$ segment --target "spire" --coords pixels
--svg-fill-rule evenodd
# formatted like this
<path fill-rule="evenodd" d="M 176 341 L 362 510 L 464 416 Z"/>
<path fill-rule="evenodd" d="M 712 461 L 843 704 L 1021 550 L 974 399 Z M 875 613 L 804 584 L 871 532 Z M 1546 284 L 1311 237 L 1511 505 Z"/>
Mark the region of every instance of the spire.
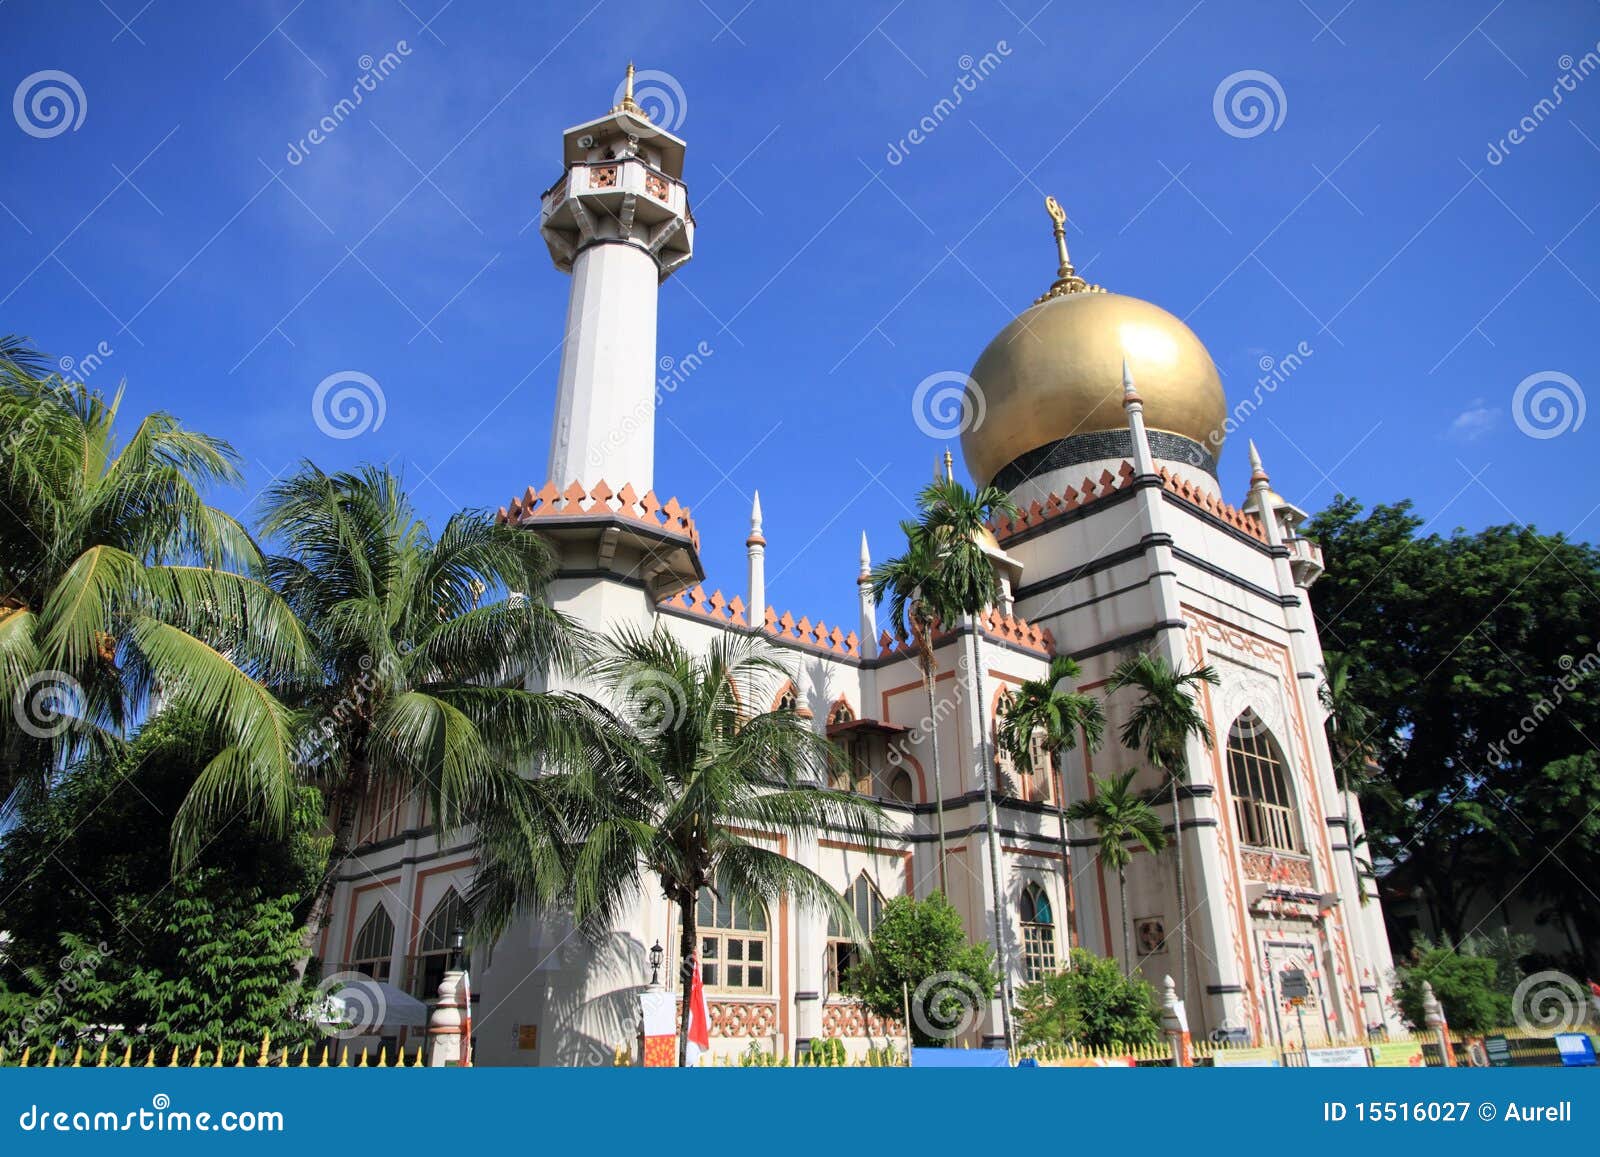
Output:
<path fill-rule="evenodd" d="M 634 85 L 635 67 L 631 60 L 627 65 L 625 77 L 624 93 L 621 101 L 613 108 L 612 112 L 629 112 L 645 120 L 650 120 L 649 115 L 637 103 L 634 98 Z"/>
<path fill-rule="evenodd" d="M 763 628 L 766 612 L 764 559 L 766 542 L 763 532 L 759 490 L 753 493 L 750 534 L 747 540 L 747 572 L 748 584 L 746 601 L 749 625 L 758 631 Z"/>
<path fill-rule="evenodd" d="M 1048 291 L 1036 300 L 1035 304 L 1040 304 L 1049 299 L 1084 292 L 1094 293 L 1105 292 L 1103 287 L 1090 284 L 1077 274 L 1070 260 L 1066 238 L 1066 227 L 1067 217 L 1064 209 L 1056 198 L 1048 195 L 1045 200 L 1045 206 L 1054 223 L 1053 233 L 1056 243 L 1059 264 L 1057 278 Z"/>
<path fill-rule="evenodd" d="M 943 480 L 947 482 L 953 482 L 953 458 L 951 452 L 947 447 L 944 452 L 943 458 L 944 478 Z"/>
<path fill-rule="evenodd" d="M 1123 403 L 1125 408 L 1137 404 L 1142 405 L 1142 397 L 1138 394 L 1125 354 L 1122 360 Z"/>
<path fill-rule="evenodd" d="M 753 494 L 751 517 L 750 540 L 758 540 L 764 544 L 762 516 L 759 494 L 759 490 L 755 490 Z"/>
<path fill-rule="evenodd" d="M 1139 476 L 1155 474 L 1156 468 L 1145 424 L 1142 400 L 1136 389 L 1125 354 L 1122 360 L 1123 401 L 1128 424 L 1134 468 Z"/>
<path fill-rule="evenodd" d="M 876 606 L 872 591 L 871 564 L 866 534 L 864 530 L 861 535 L 860 566 L 858 581 L 858 593 L 860 617 L 859 624 L 860 653 L 864 658 L 871 659 L 878 656 L 878 637 L 876 619 Z"/>
<path fill-rule="evenodd" d="M 1266 485 L 1271 481 L 1265 470 L 1258 450 L 1252 438 L 1249 442 L 1249 459 L 1252 472 L 1251 479 L 1252 488 L 1258 484 Z"/>

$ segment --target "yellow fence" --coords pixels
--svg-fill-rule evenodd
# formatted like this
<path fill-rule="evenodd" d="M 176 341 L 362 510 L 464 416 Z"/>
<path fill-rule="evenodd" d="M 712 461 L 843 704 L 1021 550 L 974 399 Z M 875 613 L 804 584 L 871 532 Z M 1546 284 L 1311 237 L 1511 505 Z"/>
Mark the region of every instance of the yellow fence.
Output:
<path fill-rule="evenodd" d="M 423 1046 L 419 1044 L 410 1060 L 406 1050 L 399 1048 L 391 1062 L 386 1048 L 380 1048 L 374 1056 L 363 1050 L 352 1061 L 348 1047 L 324 1044 L 319 1051 L 303 1046 L 295 1058 L 288 1048 L 273 1050 L 269 1038 L 263 1038 L 258 1049 L 240 1044 L 235 1052 L 229 1047 L 197 1047 L 192 1056 L 175 1046 L 169 1056 L 154 1049 L 141 1050 L 145 1055 L 143 1061 L 136 1059 L 134 1047 L 129 1043 L 119 1054 L 113 1052 L 108 1044 L 102 1044 L 97 1054 L 79 1044 L 69 1059 L 61 1049 L 52 1046 L 45 1055 L 37 1055 L 28 1047 L 12 1059 L 0 1047 L 0 1067 L 82 1067 L 105 1068 L 160 1067 L 293 1067 L 314 1068 L 364 1067 L 387 1068 L 425 1067 Z"/>

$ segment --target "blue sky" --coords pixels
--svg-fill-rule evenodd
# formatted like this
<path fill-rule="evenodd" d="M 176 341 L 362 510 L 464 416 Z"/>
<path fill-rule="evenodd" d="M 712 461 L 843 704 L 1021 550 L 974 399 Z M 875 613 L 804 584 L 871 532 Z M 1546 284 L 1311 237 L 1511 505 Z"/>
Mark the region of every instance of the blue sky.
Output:
<path fill-rule="evenodd" d="M 740 591 L 749 493 L 762 491 L 772 604 L 850 625 L 858 535 L 866 528 L 880 557 L 894 546 L 895 522 L 943 448 L 913 421 L 911 393 L 931 373 L 968 370 L 988 339 L 1050 283 L 1055 265 L 1043 193 L 1067 205 L 1075 262 L 1092 279 L 1183 316 L 1212 350 L 1232 399 L 1252 390 L 1261 362 L 1307 346 L 1305 362 L 1227 444 L 1221 470 L 1231 500 L 1245 492 L 1245 436 L 1257 440 L 1279 491 L 1312 510 L 1342 490 L 1371 503 L 1410 497 L 1438 529 L 1518 520 L 1594 539 L 1596 415 L 1577 426 L 1575 404 L 1600 385 L 1594 333 L 1600 324 L 1600 74 L 1576 77 L 1600 39 L 1600 7 L 1592 3 L 1164 2 L 1086 6 L 1036 0 L 777 4 L 775 0 L 538 5 L 430 0 L 337 4 L 13 0 L 0 8 L 6 94 L 43 69 L 67 72 L 83 94 L 73 128 L 33 119 L 29 104 L 0 126 L 0 330 L 21 333 L 58 358 L 110 350 L 88 379 L 109 388 L 125 378 L 132 411 L 163 408 L 234 443 L 248 460 L 249 488 L 221 502 L 245 510 L 257 488 L 303 456 L 332 469 L 371 459 L 402 466 L 430 519 L 461 506 L 497 506 L 543 476 L 567 287 L 536 233 L 537 196 L 558 175 L 560 130 L 606 111 L 627 60 L 670 74 L 685 99 L 675 112 L 697 221 L 696 258 L 661 290 L 660 354 L 715 351 L 658 415 L 657 488 L 693 506 L 712 584 Z M 310 410 L 317 383 L 340 370 L 369 374 L 385 397 L 383 424 L 352 439 L 326 437 Z M 409 50 L 353 114 L 295 165 L 285 156 L 379 56 Z M 1219 86 L 1239 72 L 1267 73 L 1271 126 L 1230 121 L 1214 111 Z M 889 152 L 988 53 L 997 61 L 925 139 L 892 164 Z M 1521 382 L 1548 374 L 1521 391 L 1524 411 L 1548 387 L 1569 400 L 1555 437 L 1513 408 Z"/>

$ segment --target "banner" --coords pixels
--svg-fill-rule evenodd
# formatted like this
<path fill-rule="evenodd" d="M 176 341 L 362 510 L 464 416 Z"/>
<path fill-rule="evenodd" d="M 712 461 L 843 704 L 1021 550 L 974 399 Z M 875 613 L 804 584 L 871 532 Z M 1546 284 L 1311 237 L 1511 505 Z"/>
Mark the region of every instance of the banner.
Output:
<path fill-rule="evenodd" d="M 645 991 L 640 994 L 641 1016 L 644 1040 L 644 1065 L 650 1067 L 675 1067 L 677 1063 L 676 1001 L 673 993 L 665 990 Z"/>
<path fill-rule="evenodd" d="M 1281 1067 L 1281 1060 L 1276 1049 L 1271 1047 L 1251 1047 L 1249 1048 L 1232 1048 L 1217 1051 L 1213 1056 L 1213 1067 Z"/>
<path fill-rule="evenodd" d="M 1361 1068 L 1370 1067 L 1367 1047 L 1359 1046 L 1348 1047 L 1318 1048 L 1308 1050 L 1306 1054 L 1306 1067 L 1317 1068 Z"/>
<path fill-rule="evenodd" d="M 1385 1042 L 1371 1046 L 1373 1067 L 1403 1067 L 1420 1068 L 1427 1067 L 1422 1044 L 1418 1042 Z"/>

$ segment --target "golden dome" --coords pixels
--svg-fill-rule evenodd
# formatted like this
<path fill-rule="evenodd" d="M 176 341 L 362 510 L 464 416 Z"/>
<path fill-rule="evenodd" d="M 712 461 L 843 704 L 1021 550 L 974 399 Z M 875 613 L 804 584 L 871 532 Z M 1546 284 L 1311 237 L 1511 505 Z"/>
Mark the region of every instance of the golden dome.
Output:
<path fill-rule="evenodd" d="M 1050 450 L 1064 439 L 1110 431 L 1127 432 L 1122 383 L 1124 358 L 1143 404 L 1145 422 L 1157 457 L 1182 457 L 1212 468 L 1221 448 L 1227 404 L 1217 370 L 1204 345 L 1181 320 L 1157 306 L 1137 298 L 1106 292 L 1077 276 L 1067 255 L 1064 212 L 1053 198 L 1048 198 L 1060 263 L 1058 280 L 1038 302 L 1011 322 L 989 344 L 970 373 L 982 399 L 981 420 L 962 434 L 962 449 L 969 471 L 979 484 L 987 484 L 1022 455 L 1030 455 L 1026 474 L 1073 462 L 1129 455 L 1126 449 L 1106 446 L 1104 439 L 1088 439 L 1080 446 Z M 1195 447 L 1160 437 L 1175 434 Z M 1048 465 L 1031 451 L 1051 454 Z M 1210 462 L 1197 455 L 1203 448 Z"/>

